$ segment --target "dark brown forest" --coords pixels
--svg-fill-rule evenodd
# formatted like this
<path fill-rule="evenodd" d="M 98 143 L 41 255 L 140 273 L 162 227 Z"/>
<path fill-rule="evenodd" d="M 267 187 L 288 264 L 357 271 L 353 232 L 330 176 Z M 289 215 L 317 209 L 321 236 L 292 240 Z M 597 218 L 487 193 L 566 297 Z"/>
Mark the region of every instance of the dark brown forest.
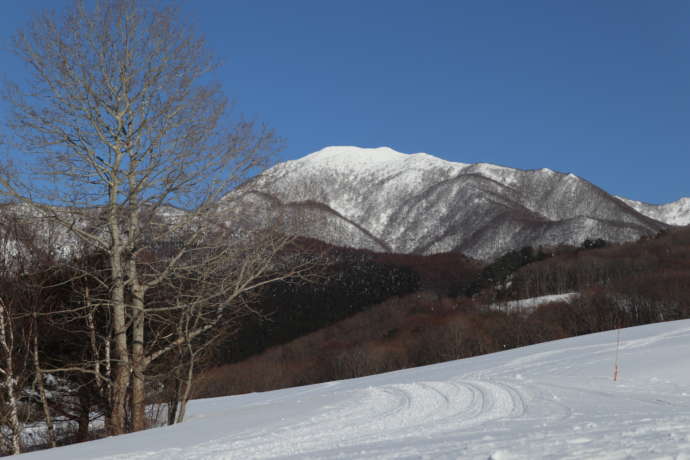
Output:
<path fill-rule="evenodd" d="M 402 268 L 408 283 L 383 301 L 367 304 L 366 295 L 355 310 L 342 313 L 348 317 L 235 362 L 210 367 L 196 380 L 195 397 L 207 397 L 267 390 L 367 375 L 473 356 L 546 341 L 619 328 L 690 317 L 690 228 L 680 228 L 659 234 L 655 237 L 621 245 L 610 245 L 603 241 L 584 241 L 581 247 L 527 248 L 509 253 L 485 266 L 455 253 L 429 256 L 375 254 L 344 249 L 350 256 L 369 261 L 367 267 Z M 580 293 L 572 302 L 543 304 L 536 308 L 513 311 L 488 306 L 512 300 L 568 292 Z M 326 294 L 311 306 L 315 309 L 327 309 L 341 298 L 339 292 L 326 290 L 334 296 Z M 278 311 L 290 309 L 287 302 L 274 307 Z M 378 298 L 396 290 L 379 290 Z"/>

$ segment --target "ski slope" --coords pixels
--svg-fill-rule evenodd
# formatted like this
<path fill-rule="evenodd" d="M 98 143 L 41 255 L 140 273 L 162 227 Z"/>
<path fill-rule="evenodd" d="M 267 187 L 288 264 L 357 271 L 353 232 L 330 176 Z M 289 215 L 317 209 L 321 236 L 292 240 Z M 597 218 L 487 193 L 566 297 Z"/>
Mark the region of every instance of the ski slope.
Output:
<path fill-rule="evenodd" d="M 480 459 L 690 459 L 690 319 L 621 330 L 619 382 L 611 380 L 616 348 L 616 331 L 556 341 L 479 357 L 362 378 L 262 393 L 195 401 L 191 404 L 188 422 L 174 426 L 29 454 L 25 457 L 56 460 L 98 458 L 130 460 L 157 459 L 237 459 L 294 458 L 357 459 L 361 458 Z"/>

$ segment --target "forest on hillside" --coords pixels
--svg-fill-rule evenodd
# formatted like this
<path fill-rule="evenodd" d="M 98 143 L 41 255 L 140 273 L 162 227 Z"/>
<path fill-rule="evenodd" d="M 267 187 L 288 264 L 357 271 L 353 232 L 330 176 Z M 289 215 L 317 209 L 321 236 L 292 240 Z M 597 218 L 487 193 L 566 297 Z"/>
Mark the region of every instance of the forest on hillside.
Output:
<path fill-rule="evenodd" d="M 380 290 L 370 297 L 354 285 L 350 295 L 362 295 L 356 309 L 342 309 L 342 319 L 312 331 L 296 327 L 293 340 L 270 346 L 238 361 L 210 367 L 197 379 L 194 393 L 197 398 L 266 390 L 360 376 L 474 356 L 556 339 L 638 325 L 690 318 L 690 228 L 678 228 L 632 243 L 612 245 L 604 241 L 586 240 L 580 247 L 526 248 L 508 253 L 485 265 L 458 254 L 451 253 L 428 256 L 379 254 L 340 249 L 370 263 L 366 266 L 403 269 L 409 282 L 382 301 L 377 300 L 387 292 Z M 301 309 L 320 311 L 336 306 L 343 298 L 337 290 L 325 290 L 322 297 L 306 295 L 313 288 L 305 285 Z M 564 293 L 576 293 L 566 301 L 543 303 L 531 308 L 507 308 L 511 301 Z M 270 328 L 292 328 L 277 315 Z M 282 309 L 289 310 L 293 298 L 285 298 Z M 314 299 L 311 307 L 306 299 Z"/>

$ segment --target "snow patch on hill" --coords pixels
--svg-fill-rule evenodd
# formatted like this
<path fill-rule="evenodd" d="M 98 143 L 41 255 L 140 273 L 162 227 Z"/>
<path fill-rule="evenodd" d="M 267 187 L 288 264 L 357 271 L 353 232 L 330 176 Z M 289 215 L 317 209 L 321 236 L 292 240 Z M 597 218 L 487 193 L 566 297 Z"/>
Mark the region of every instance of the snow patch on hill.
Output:
<path fill-rule="evenodd" d="M 541 296 L 498 303 L 491 304 L 489 307 L 491 309 L 503 311 L 522 310 L 531 309 L 551 303 L 562 302 L 569 303 L 575 300 L 580 294 L 572 291 L 571 293 L 567 293 Z"/>

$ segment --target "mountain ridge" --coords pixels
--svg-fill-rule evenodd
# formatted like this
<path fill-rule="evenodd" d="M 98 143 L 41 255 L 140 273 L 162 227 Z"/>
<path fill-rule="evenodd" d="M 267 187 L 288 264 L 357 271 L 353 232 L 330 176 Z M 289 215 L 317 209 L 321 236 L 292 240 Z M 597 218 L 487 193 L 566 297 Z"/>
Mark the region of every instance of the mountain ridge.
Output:
<path fill-rule="evenodd" d="M 244 214 L 259 207 L 269 215 L 281 215 L 288 231 L 338 245 L 385 251 L 381 246 L 388 246 L 392 252 L 427 254 L 457 250 L 478 259 L 488 259 L 506 251 L 529 245 L 580 244 L 585 238 L 600 238 L 614 242 L 623 242 L 654 234 L 686 218 L 690 221 L 690 199 L 687 214 L 682 207 L 657 208 L 614 196 L 582 178 L 548 169 L 523 170 L 486 163 L 469 164 L 452 162 L 424 153 L 404 154 L 387 147 L 371 148 L 346 147 L 325 147 L 302 158 L 277 164 L 231 193 L 225 200 L 239 202 Z M 251 191 L 272 197 L 260 203 L 253 199 L 250 207 L 241 205 Z M 321 212 L 314 207 L 295 210 L 295 204 L 320 204 Z"/>

